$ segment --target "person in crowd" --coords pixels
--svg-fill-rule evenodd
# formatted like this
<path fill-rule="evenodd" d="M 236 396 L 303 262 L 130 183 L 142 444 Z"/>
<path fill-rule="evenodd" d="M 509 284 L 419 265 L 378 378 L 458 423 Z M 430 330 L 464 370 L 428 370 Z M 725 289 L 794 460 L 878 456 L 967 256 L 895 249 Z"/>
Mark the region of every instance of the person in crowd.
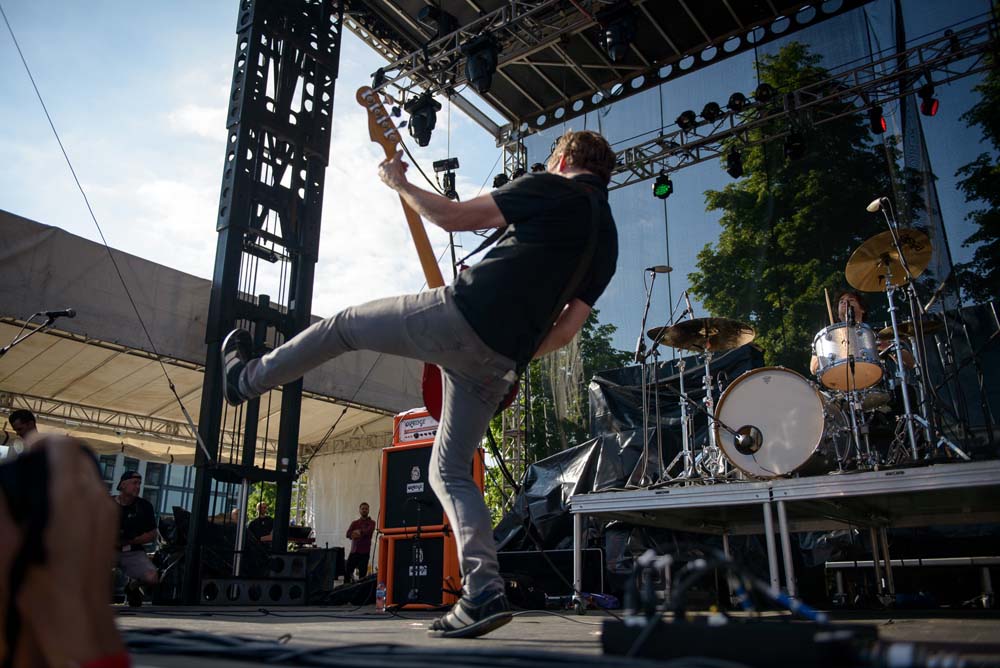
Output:
<path fill-rule="evenodd" d="M 270 541 L 274 525 L 274 520 L 269 514 L 269 508 L 267 503 L 262 501 L 257 504 L 257 517 L 248 524 L 248 531 L 259 541 L 265 542 Z"/>
<path fill-rule="evenodd" d="M 117 489 L 119 494 L 113 497 L 120 509 L 118 566 L 130 580 L 126 588 L 126 595 L 129 605 L 135 607 L 141 606 L 143 594 L 141 585 L 154 586 L 159 580 L 157 569 L 146 554 L 144 546 L 156 539 L 156 522 L 154 510 L 150 502 L 139 496 L 142 479 L 137 471 L 127 471 L 122 474 Z"/>
<path fill-rule="evenodd" d="M 372 537 L 375 529 L 375 522 L 369 516 L 370 509 L 368 503 L 361 503 L 359 507 L 360 517 L 351 522 L 345 536 L 351 540 L 351 547 L 345 566 L 345 581 L 353 580 L 355 569 L 359 578 L 363 578 L 367 575 L 371 552 Z"/>

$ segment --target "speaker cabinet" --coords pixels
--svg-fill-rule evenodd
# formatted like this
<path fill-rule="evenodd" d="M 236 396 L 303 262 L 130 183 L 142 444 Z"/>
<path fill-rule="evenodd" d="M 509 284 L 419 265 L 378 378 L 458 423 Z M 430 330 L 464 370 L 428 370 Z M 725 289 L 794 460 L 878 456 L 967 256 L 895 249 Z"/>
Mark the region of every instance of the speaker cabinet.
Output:
<path fill-rule="evenodd" d="M 417 536 L 395 535 L 384 535 L 380 538 L 379 557 L 379 576 L 386 586 L 386 605 L 401 605 L 410 608 L 429 608 L 453 604 L 458 601 L 458 596 L 445 590 L 459 592 L 461 587 L 456 544 L 451 533 L 433 532 Z"/>

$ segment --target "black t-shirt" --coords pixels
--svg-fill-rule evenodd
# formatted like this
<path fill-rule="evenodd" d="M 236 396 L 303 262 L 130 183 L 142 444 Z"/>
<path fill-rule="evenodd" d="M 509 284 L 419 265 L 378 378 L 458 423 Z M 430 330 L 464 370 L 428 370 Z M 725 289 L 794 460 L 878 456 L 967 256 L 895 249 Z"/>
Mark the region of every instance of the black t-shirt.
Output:
<path fill-rule="evenodd" d="M 155 514 L 151 503 L 138 496 L 129 506 L 121 506 L 120 534 L 122 542 L 126 543 L 143 534 L 156 528 Z"/>
<path fill-rule="evenodd" d="M 487 345 L 523 366 L 528 362 L 543 339 L 559 301 L 583 258 L 592 225 L 592 207 L 589 192 L 593 192 L 598 205 L 597 242 L 591 261 L 571 299 L 576 297 L 592 307 L 608 284 L 616 269 L 618 248 L 616 227 L 608 204 L 606 185 L 597 176 L 583 175 L 570 179 L 556 174 L 536 173 L 521 177 L 494 191 L 492 195 L 508 225 L 504 234 L 479 263 L 460 273 L 454 284 L 456 304 L 472 327 Z"/>
<path fill-rule="evenodd" d="M 258 539 L 270 534 L 273 532 L 274 521 L 272 517 L 268 516 L 259 516 L 248 524 L 248 531 Z"/>

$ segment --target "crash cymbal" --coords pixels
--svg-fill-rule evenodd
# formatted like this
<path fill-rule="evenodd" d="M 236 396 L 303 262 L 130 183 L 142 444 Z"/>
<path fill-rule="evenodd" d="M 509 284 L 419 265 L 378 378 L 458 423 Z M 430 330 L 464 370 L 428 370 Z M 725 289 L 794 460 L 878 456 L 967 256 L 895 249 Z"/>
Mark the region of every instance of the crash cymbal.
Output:
<path fill-rule="evenodd" d="M 851 255 L 845 270 L 846 278 L 851 285 L 860 291 L 871 292 L 885 291 L 888 275 L 891 271 L 891 285 L 898 286 L 906 284 L 908 279 L 899 259 L 899 253 L 893 243 L 891 231 L 886 231 L 868 239 Z M 932 251 L 932 246 L 927 234 L 917 229 L 900 229 L 899 234 L 901 247 L 913 278 L 922 274 L 930 262 Z"/>
<path fill-rule="evenodd" d="M 922 321 L 922 330 L 925 335 L 934 333 L 944 329 L 944 325 L 939 320 L 925 317 Z M 906 321 L 899 324 L 899 333 L 901 337 L 910 337 L 914 336 L 915 330 L 914 331 L 913 321 Z M 883 340 L 893 340 L 893 335 L 892 326 L 884 328 L 878 332 L 878 339 Z"/>
<path fill-rule="evenodd" d="M 707 317 L 682 321 L 670 326 L 654 328 L 647 332 L 649 337 L 669 347 L 700 352 L 708 350 L 719 352 L 730 350 L 751 342 L 755 336 L 755 329 L 744 323 L 732 319 Z"/>

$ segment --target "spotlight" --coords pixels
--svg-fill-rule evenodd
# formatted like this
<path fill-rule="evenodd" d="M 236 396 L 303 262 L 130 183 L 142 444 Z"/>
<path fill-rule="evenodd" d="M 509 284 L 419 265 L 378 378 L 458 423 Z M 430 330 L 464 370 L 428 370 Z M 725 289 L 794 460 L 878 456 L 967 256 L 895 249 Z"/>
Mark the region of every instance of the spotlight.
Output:
<path fill-rule="evenodd" d="M 417 16 L 418 21 L 427 26 L 436 28 L 436 38 L 440 38 L 453 32 L 458 29 L 458 21 L 454 16 L 436 6 L 427 5 L 418 11 Z"/>
<path fill-rule="evenodd" d="M 786 136 L 784 144 L 784 154 L 786 158 L 791 161 L 800 159 L 804 157 L 806 150 L 804 139 L 800 132 L 793 130 Z"/>
<path fill-rule="evenodd" d="M 880 135 L 884 133 L 887 128 L 887 124 L 883 114 L 883 109 L 881 105 L 877 105 L 870 108 L 867 113 L 870 129 L 873 134 Z"/>
<path fill-rule="evenodd" d="M 917 93 L 920 100 L 920 110 L 921 114 L 931 117 L 936 115 L 939 105 L 938 99 L 934 97 L 935 89 L 932 83 L 927 83 L 920 88 Z"/>
<path fill-rule="evenodd" d="M 378 89 L 384 82 L 385 78 L 385 73 L 384 68 L 379 68 L 372 76 L 372 83 L 371 87 L 374 89 Z"/>
<path fill-rule="evenodd" d="M 723 115 L 720 105 L 714 101 L 706 103 L 702 110 L 701 115 L 707 122 L 713 122 Z"/>
<path fill-rule="evenodd" d="M 692 129 L 696 124 L 696 115 L 694 111 L 690 110 L 686 110 L 679 115 L 675 121 L 680 129 L 686 131 Z"/>
<path fill-rule="evenodd" d="M 734 179 L 742 177 L 744 173 L 742 158 L 741 153 L 736 149 L 731 149 L 726 155 L 726 172 Z"/>
<path fill-rule="evenodd" d="M 467 80 L 471 83 L 478 93 L 483 94 L 489 91 L 498 63 L 498 48 L 497 44 L 489 33 L 485 33 L 461 45 L 461 51 L 466 56 L 465 71 Z"/>
<path fill-rule="evenodd" d="M 546 169 L 546 165 L 541 162 L 535 162 L 530 167 L 530 173 L 544 172 Z"/>
<path fill-rule="evenodd" d="M 419 146 L 426 147 L 429 143 L 432 132 L 436 124 L 436 112 L 441 109 L 441 104 L 435 100 L 429 92 L 425 92 L 404 104 L 404 110 L 411 115 L 408 124 L 410 134 Z"/>
<path fill-rule="evenodd" d="M 621 0 L 614 5 L 597 13 L 596 18 L 601 27 L 603 32 L 602 36 L 605 48 L 612 61 L 619 62 L 624 58 L 636 33 L 635 14 L 630 0 Z"/>
<path fill-rule="evenodd" d="M 654 196 L 659 199 L 664 200 L 670 196 L 673 192 L 673 183 L 666 173 L 662 171 L 656 179 L 652 187 L 652 191 Z"/>
<path fill-rule="evenodd" d="M 513 171 L 510 178 L 514 180 L 523 176 L 527 173 L 524 167 L 519 167 Z"/>
<path fill-rule="evenodd" d="M 493 180 L 493 188 L 499 188 L 507 184 L 510 180 L 508 176 L 504 173 L 498 173 Z"/>
<path fill-rule="evenodd" d="M 731 111 L 738 112 L 742 111 L 747 106 L 747 98 L 741 92 L 734 92 L 729 98 L 727 106 Z"/>
<path fill-rule="evenodd" d="M 756 101 L 765 104 L 771 101 L 776 96 L 776 90 L 769 84 L 765 83 L 761 83 L 754 92 L 753 96 Z"/>

